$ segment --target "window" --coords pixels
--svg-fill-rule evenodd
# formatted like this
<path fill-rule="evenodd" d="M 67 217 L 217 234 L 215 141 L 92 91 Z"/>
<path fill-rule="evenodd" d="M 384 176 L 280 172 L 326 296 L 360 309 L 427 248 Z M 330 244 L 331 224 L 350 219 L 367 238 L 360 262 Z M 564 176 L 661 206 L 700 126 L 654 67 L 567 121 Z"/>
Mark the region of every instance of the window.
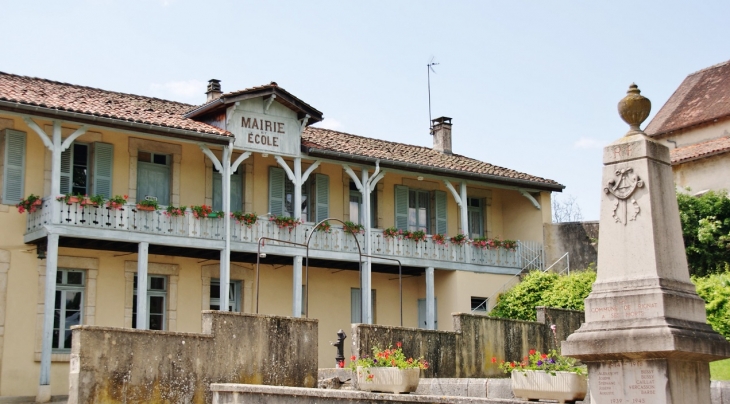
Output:
<path fill-rule="evenodd" d="M 357 188 L 354 182 L 350 182 L 349 191 L 349 220 L 357 224 L 362 224 L 362 193 Z M 377 218 L 376 214 L 377 200 L 377 191 L 371 191 L 370 196 L 370 228 L 377 228 Z"/>
<path fill-rule="evenodd" d="M 321 174 L 311 174 L 302 187 L 302 203 L 301 207 L 302 213 L 301 220 L 304 222 L 317 222 L 323 220 L 329 216 L 329 176 Z M 269 214 L 276 216 L 288 216 L 292 217 L 294 214 L 294 185 L 288 178 L 284 170 L 277 167 L 270 167 L 269 176 Z"/>
<path fill-rule="evenodd" d="M 83 303 L 84 297 L 85 275 L 85 271 L 66 269 L 58 269 L 56 277 L 56 289 L 54 319 L 52 342 L 52 347 L 54 351 L 66 351 L 70 350 L 72 337 L 70 327 L 76 325 L 80 325 L 83 314 Z"/>
<path fill-rule="evenodd" d="M 230 208 L 231 212 L 239 211 L 243 209 L 243 177 L 241 174 L 241 166 L 239 166 L 236 171 L 232 173 L 230 183 L 231 187 L 230 202 Z M 223 210 L 222 203 L 222 175 L 214 167 L 213 178 L 213 183 L 212 208 L 219 211 Z"/>
<path fill-rule="evenodd" d="M 395 223 L 397 228 L 402 230 L 413 231 L 419 230 L 432 234 L 439 233 L 443 234 L 447 232 L 446 205 L 446 193 L 442 191 L 427 191 L 410 189 L 404 186 L 396 185 L 395 190 Z"/>
<path fill-rule="evenodd" d="M 473 312 L 486 313 L 488 308 L 488 298 L 471 296 L 471 311 Z"/>
<path fill-rule="evenodd" d="M 61 192 L 65 194 L 71 193 L 85 195 L 99 194 L 107 198 L 111 197 L 113 145 L 105 143 L 97 142 L 90 144 L 74 142 L 69 148 L 62 153 L 61 160 Z"/>
<path fill-rule="evenodd" d="M 470 238 L 484 237 L 484 200 L 477 198 L 467 198 L 467 204 L 469 235 Z"/>
<path fill-rule="evenodd" d="M 362 303 L 360 289 L 358 288 L 351 288 L 351 323 L 362 323 L 362 309 L 361 311 Z M 371 308 L 373 320 L 373 324 L 377 323 L 375 310 L 376 306 L 376 290 L 372 289 L 371 292 Z"/>
<path fill-rule="evenodd" d="M 241 304 L 242 298 L 241 281 L 230 281 L 229 288 L 228 311 L 235 312 L 241 312 Z M 220 279 L 211 279 L 210 286 L 210 310 L 220 310 L 221 301 L 220 296 Z"/>
<path fill-rule="evenodd" d="M 2 145 L 3 149 L 2 158 L 3 171 L 2 200 L 2 204 L 15 204 L 25 197 L 24 192 L 24 174 L 26 147 L 26 133 L 9 129 L 2 130 Z"/>
<path fill-rule="evenodd" d="M 165 330 L 166 313 L 167 277 L 151 275 L 148 278 L 147 302 L 148 316 L 148 329 L 153 330 Z M 134 290 L 132 316 L 132 328 L 137 328 L 137 276 L 134 276 Z"/>
<path fill-rule="evenodd" d="M 137 173 L 137 200 L 143 200 L 149 197 L 154 197 L 160 205 L 170 205 L 170 178 L 171 169 L 170 171 L 171 156 L 162 154 L 140 151 L 138 152 Z"/>

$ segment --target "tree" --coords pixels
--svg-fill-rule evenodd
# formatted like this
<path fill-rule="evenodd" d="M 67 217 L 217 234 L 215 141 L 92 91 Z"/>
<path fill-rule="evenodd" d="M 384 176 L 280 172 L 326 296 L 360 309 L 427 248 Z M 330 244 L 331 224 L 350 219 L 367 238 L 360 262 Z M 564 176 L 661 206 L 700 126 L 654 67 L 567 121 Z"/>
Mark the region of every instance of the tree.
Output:
<path fill-rule="evenodd" d="M 560 199 L 554 194 L 552 201 L 553 223 L 570 222 L 578 222 L 583 220 L 580 207 L 577 202 L 575 196 L 571 195 L 566 195 Z"/>
<path fill-rule="evenodd" d="M 730 263 L 730 201 L 726 192 L 709 191 L 700 196 L 693 196 L 682 193 L 677 193 L 677 198 L 687 259 L 691 275 L 704 276 L 704 275 L 723 272 Z"/>

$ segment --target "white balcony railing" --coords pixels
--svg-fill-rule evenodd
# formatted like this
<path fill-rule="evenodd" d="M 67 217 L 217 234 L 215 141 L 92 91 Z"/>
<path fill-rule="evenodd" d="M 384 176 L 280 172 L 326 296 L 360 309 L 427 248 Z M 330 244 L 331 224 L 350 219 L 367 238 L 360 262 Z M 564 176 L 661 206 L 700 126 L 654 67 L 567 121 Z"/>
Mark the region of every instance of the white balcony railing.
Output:
<path fill-rule="evenodd" d="M 79 203 L 66 204 L 62 201 L 45 200 L 41 209 L 28 214 L 27 233 L 32 233 L 51 223 L 52 209 L 60 209 L 60 225 L 143 233 L 214 240 L 225 240 L 224 218 L 195 218 L 189 210 L 184 216 L 168 216 L 165 211 L 140 211 L 133 205 L 126 205 L 118 210 L 104 206 L 83 205 Z M 385 238 L 382 230 L 372 229 L 370 254 L 396 258 L 407 258 L 501 267 L 537 269 L 543 267 L 541 243 L 520 241 L 515 252 L 503 249 L 481 249 L 468 244 L 457 245 L 447 242 L 443 244 L 434 243 L 428 235 L 426 241 L 416 242 L 410 239 Z M 265 216 L 260 216 L 256 223 L 249 227 L 231 218 L 231 242 L 254 243 L 260 238 L 264 237 L 303 244 L 315 225 L 309 223 L 302 224 L 292 229 L 278 227 Z M 358 253 L 358 248 L 354 238 L 340 227 L 332 225 L 330 233 L 315 232 L 310 241 L 310 249 L 314 250 L 353 253 Z M 364 234 L 355 234 L 364 254 L 365 250 Z M 266 245 L 288 245 L 274 241 L 265 241 Z"/>

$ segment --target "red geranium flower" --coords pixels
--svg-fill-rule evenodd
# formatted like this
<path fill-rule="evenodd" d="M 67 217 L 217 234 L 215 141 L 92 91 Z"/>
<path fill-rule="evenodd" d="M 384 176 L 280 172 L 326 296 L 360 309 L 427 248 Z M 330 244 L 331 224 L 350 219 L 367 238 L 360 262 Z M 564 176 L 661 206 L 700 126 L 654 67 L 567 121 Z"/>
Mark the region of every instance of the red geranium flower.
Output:
<path fill-rule="evenodd" d="M 496 363 L 497 361 L 496 357 L 492 357 L 492 363 Z"/>
<path fill-rule="evenodd" d="M 537 352 L 536 351 L 535 349 L 531 349 L 529 352 L 529 355 L 533 355 Z"/>

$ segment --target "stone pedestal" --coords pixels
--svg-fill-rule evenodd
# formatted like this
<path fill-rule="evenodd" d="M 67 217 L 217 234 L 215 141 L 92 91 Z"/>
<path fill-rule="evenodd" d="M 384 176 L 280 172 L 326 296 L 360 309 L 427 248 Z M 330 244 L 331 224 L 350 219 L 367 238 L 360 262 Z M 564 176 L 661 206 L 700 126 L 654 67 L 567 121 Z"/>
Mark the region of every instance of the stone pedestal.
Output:
<path fill-rule="evenodd" d="M 633 85 L 627 97 L 618 105 L 622 116 L 631 126 L 629 133 L 604 149 L 601 212 L 599 239 L 597 281 L 585 302 L 586 322 L 562 344 L 562 353 L 579 359 L 588 364 L 592 403 L 710 403 L 709 361 L 730 357 L 730 344 L 706 323 L 704 301 L 698 297 L 689 277 L 668 149 L 647 137 L 638 126 L 649 114 L 648 100 L 640 96 L 637 88 Z M 636 107 L 645 107 L 644 111 L 636 111 Z"/>

